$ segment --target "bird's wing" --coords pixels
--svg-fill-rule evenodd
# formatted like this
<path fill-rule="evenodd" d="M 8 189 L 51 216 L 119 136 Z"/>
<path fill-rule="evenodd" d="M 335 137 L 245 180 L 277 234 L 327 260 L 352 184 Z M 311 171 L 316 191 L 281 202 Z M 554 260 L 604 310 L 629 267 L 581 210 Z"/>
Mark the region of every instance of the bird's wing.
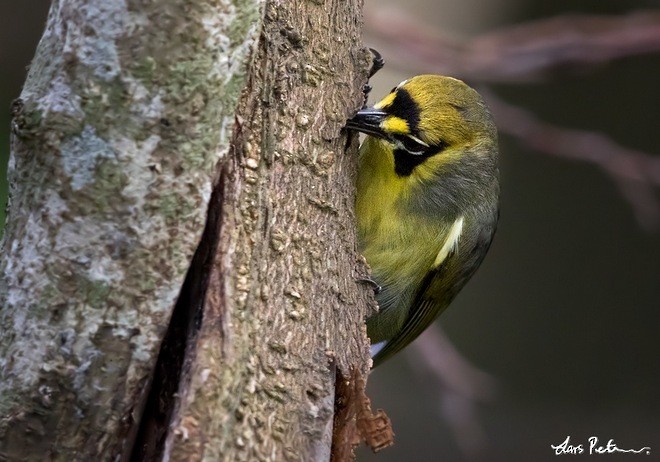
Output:
<path fill-rule="evenodd" d="M 427 274 L 419 288 L 412 304 L 409 314 L 400 331 L 391 339 L 385 342 L 373 357 L 373 367 L 397 353 L 423 332 L 447 306 L 450 300 L 438 300 L 437 294 L 441 288 L 444 264 Z M 445 305 L 438 309 L 437 304 L 442 303 Z"/>
<path fill-rule="evenodd" d="M 461 238 L 460 246 L 453 244 L 448 251 L 444 245 L 438 256 L 435 267 L 427 273 L 417 290 L 407 317 L 398 333 L 378 349 L 372 357 L 374 367 L 398 352 L 420 335 L 447 307 L 480 265 L 490 246 L 495 229 L 496 220 L 487 226 L 479 227 L 480 231 L 473 235 L 466 233 Z"/>

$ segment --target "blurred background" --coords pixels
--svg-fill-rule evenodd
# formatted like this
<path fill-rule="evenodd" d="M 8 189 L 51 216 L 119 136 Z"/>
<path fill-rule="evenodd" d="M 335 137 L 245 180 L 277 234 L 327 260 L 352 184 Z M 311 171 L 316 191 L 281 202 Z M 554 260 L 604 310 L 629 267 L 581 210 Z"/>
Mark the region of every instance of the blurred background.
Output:
<path fill-rule="evenodd" d="M 604 446 L 610 438 L 623 449 L 650 447 L 650 455 L 563 455 L 569 459 L 660 460 L 660 162 L 660 38 L 660 24 L 655 1 L 575 0 L 536 2 L 529 0 L 465 0 L 461 2 L 421 0 L 365 0 L 365 43 L 380 50 L 388 65 L 372 79 L 374 99 L 407 77 L 424 72 L 448 73 L 466 80 L 486 93 L 501 131 L 502 214 L 497 236 L 482 268 L 441 318 L 438 329 L 425 335 L 404 353 L 375 370 L 369 381 L 369 393 L 375 408 L 384 408 L 392 420 L 397 444 L 376 455 L 362 448 L 357 459 L 365 461 L 543 461 L 558 460 L 550 444 L 558 445 L 569 436 L 571 444 L 589 449 L 587 438 L 595 435 Z M 0 199 L 5 202 L 10 102 L 19 95 L 25 72 L 43 29 L 49 2 L 42 0 L 0 1 Z"/>

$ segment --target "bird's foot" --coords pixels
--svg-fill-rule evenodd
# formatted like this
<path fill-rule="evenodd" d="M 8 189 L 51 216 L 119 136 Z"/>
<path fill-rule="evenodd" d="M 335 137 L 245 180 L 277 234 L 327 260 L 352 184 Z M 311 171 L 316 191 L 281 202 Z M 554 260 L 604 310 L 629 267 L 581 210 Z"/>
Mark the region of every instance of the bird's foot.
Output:
<path fill-rule="evenodd" d="M 374 290 L 374 294 L 377 295 L 382 292 L 382 288 L 377 282 L 370 278 L 361 278 L 356 280 L 359 282 L 364 283 L 372 285 Z"/>

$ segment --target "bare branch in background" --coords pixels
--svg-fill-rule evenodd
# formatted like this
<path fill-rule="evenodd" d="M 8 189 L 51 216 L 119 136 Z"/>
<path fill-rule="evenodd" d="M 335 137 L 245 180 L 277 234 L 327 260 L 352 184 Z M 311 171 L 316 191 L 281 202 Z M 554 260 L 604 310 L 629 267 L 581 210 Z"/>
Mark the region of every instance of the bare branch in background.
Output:
<path fill-rule="evenodd" d="M 560 71 L 579 70 L 625 57 L 660 51 L 660 13 L 655 11 L 637 12 L 622 16 L 604 16 L 582 15 L 562 16 L 506 28 L 463 41 L 442 34 L 432 27 L 426 27 L 417 20 L 399 9 L 385 8 L 372 8 L 367 13 L 368 20 L 365 29 L 370 43 L 382 45 L 389 50 L 387 58 L 388 65 L 408 69 L 413 68 L 423 72 L 453 75 L 469 81 L 487 83 L 536 81 Z"/>
<path fill-rule="evenodd" d="M 653 187 L 660 187 L 660 158 L 644 152 L 622 146 L 604 134 L 583 130 L 565 128 L 541 121 L 531 112 L 506 102 L 502 100 L 486 89 L 480 88 L 480 92 L 487 101 L 495 116 L 499 130 L 518 139 L 522 144 L 533 150 L 554 156 L 567 159 L 591 163 L 601 168 L 616 182 L 622 194 L 633 208 L 637 221 L 647 230 L 656 228 L 660 223 L 660 206 Z"/>
<path fill-rule="evenodd" d="M 431 384 L 438 389 L 440 400 L 440 412 L 452 431 L 459 448 L 466 457 L 473 458 L 485 454 L 488 446 L 484 430 L 477 414 L 477 403 L 491 401 L 496 394 L 497 382 L 493 377 L 475 367 L 457 351 L 440 327 L 436 324 L 427 329 L 411 346 L 407 353 L 413 370 L 424 384 Z"/>

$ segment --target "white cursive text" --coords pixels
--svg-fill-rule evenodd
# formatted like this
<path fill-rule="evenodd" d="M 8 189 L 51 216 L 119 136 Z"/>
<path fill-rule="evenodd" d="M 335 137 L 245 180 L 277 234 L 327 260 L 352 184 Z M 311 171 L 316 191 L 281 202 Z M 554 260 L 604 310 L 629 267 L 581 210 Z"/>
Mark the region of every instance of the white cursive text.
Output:
<path fill-rule="evenodd" d="M 624 449 L 617 446 L 613 439 L 609 439 L 607 443 L 603 445 L 599 441 L 598 437 L 592 436 L 588 438 L 588 444 L 571 444 L 570 436 L 569 434 L 563 442 L 557 445 L 550 445 L 556 455 L 576 455 L 583 454 L 594 455 L 620 453 L 643 454 L 650 455 L 651 451 L 651 447 L 643 447 L 639 449 Z"/>

